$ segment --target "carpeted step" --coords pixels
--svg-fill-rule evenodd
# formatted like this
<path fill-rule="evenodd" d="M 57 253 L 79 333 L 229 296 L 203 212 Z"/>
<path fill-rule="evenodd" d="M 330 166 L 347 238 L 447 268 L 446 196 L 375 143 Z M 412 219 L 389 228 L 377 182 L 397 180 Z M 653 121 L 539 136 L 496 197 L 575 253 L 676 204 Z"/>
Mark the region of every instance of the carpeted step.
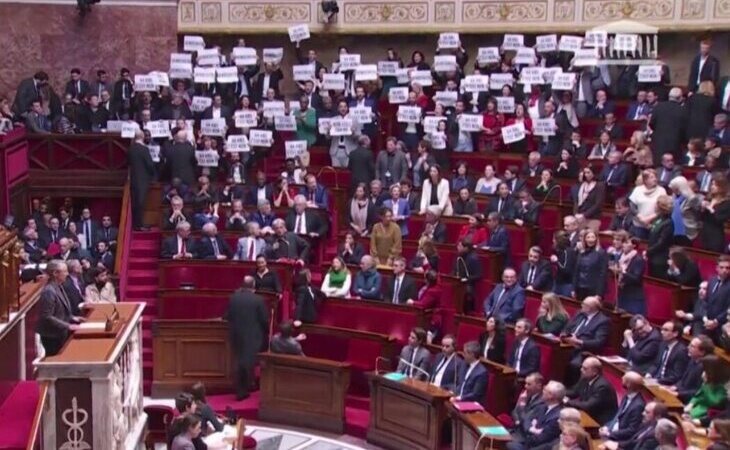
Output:
<path fill-rule="evenodd" d="M 130 258 L 126 268 L 129 270 L 148 270 L 157 271 L 159 263 L 159 258 L 153 257 L 142 257 L 140 258 Z"/>
<path fill-rule="evenodd" d="M 25 450 L 28 442 L 35 415 L 36 408 L 39 398 L 39 385 L 34 381 L 24 381 L 17 384 L 13 389 L 0 407 L 0 449 L 7 450 Z"/>
<path fill-rule="evenodd" d="M 156 271 L 146 270 L 127 270 L 128 284 L 133 285 L 145 285 L 149 286 L 158 284 L 159 275 Z"/>
<path fill-rule="evenodd" d="M 152 299 L 157 297 L 157 293 L 158 287 L 156 283 L 152 284 L 146 285 L 128 285 L 126 289 L 126 298 L 137 298 Z"/>
<path fill-rule="evenodd" d="M 160 255 L 160 251 L 159 246 L 155 247 L 143 247 L 134 249 L 130 249 L 130 258 L 158 258 Z"/>

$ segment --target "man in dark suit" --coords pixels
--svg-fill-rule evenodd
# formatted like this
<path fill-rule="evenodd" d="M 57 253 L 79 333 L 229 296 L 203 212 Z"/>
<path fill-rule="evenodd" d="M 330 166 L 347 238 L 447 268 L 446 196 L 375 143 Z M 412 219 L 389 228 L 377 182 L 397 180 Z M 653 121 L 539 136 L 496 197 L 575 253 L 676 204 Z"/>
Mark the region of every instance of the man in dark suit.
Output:
<path fill-rule="evenodd" d="M 115 263 L 114 255 L 111 251 L 109 246 L 106 241 L 101 240 L 96 243 L 96 247 L 94 248 L 96 259 L 96 265 L 105 270 L 109 272 L 114 272 L 114 261 Z"/>
<path fill-rule="evenodd" d="M 628 121 L 633 121 L 644 120 L 648 117 L 647 98 L 647 91 L 642 89 L 637 92 L 636 96 L 636 100 L 631 102 L 629 105 L 625 119 Z"/>
<path fill-rule="evenodd" d="M 262 99 L 265 99 L 269 89 L 273 89 L 277 97 L 279 94 L 279 83 L 283 78 L 283 74 L 280 68 L 276 67 L 271 63 L 264 63 L 264 72 L 258 74 L 254 88 L 254 92 L 251 97 L 257 103 L 261 103 Z"/>
<path fill-rule="evenodd" d="M 515 324 L 515 337 L 512 349 L 508 359 L 508 365 L 513 368 L 517 373 L 518 378 L 523 378 L 532 373 L 539 372 L 540 367 L 541 355 L 540 348 L 530 337 L 533 326 L 531 322 L 525 318 L 519 318 Z"/>
<path fill-rule="evenodd" d="M 576 385 L 566 393 L 569 400 L 566 405 L 585 411 L 588 414 L 601 425 L 608 423 L 616 414 L 618 407 L 616 393 L 614 389 L 602 374 L 602 364 L 596 357 L 587 357 L 581 366 L 581 374 L 580 379 Z"/>
<path fill-rule="evenodd" d="M 519 285 L 525 289 L 534 290 L 542 292 L 546 292 L 550 290 L 553 284 L 552 275 L 552 270 L 549 261 L 542 259 L 542 249 L 538 246 L 534 246 L 529 249 L 528 256 L 528 260 L 522 264 L 518 280 Z"/>
<path fill-rule="evenodd" d="M 371 144 L 370 138 L 366 135 L 363 135 L 358 138 L 358 146 L 349 155 L 348 165 L 351 175 L 351 188 L 354 189 L 358 184 L 362 183 L 366 185 L 366 190 L 370 183 L 375 177 L 375 161 L 373 153 L 370 148 Z"/>
<path fill-rule="evenodd" d="M 661 165 L 656 172 L 658 183 L 666 189 L 671 181 L 675 178 L 681 175 L 681 169 L 675 165 L 675 159 L 672 153 L 667 152 L 662 155 Z"/>
<path fill-rule="evenodd" d="M 126 68 L 122 68 L 120 71 L 120 78 L 115 82 L 112 94 L 111 104 L 114 111 L 118 111 L 121 109 L 129 109 L 131 104 L 132 95 L 134 91 L 130 70 Z"/>
<path fill-rule="evenodd" d="M 406 274 L 406 262 L 405 258 L 399 257 L 394 259 L 393 264 L 393 278 L 385 285 L 386 291 L 384 294 L 384 300 L 390 303 L 399 304 L 405 304 L 410 300 L 418 300 L 418 290 L 415 282 L 412 277 Z"/>
<path fill-rule="evenodd" d="M 249 189 L 247 193 L 246 200 L 247 205 L 254 206 L 258 206 L 260 200 L 268 200 L 272 205 L 274 201 L 274 188 L 271 183 L 267 183 L 266 174 L 262 171 L 258 170 L 256 174 L 256 184 Z"/>
<path fill-rule="evenodd" d="M 238 81 L 234 87 L 233 92 L 234 93 L 236 106 L 242 97 L 247 96 L 251 97 L 253 93 L 253 87 L 252 80 L 258 73 L 260 69 L 260 64 L 256 64 L 251 66 L 238 66 Z"/>
<path fill-rule="evenodd" d="M 612 151 L 608 154 L 606 163 L 599 175 L 599 180 L 605 182 L 608 187 L 622 187 L 627 185 L 629 178 L 629 172 L 627 167 L 622 162 L 622 153 L 619 151 Z"/>
<path fill-rule="evenodd" d="M 298 64 L 302 65 L 313 64 L 314 68 L 315 77 L 319 75 L 320 70 L 325 67 L 318 59 L 318 55 L 316 50 L 312 49 L 308 50 L 306 56 L 303 53 L 298 41 L 295 48 L 296 56 Z"/>
<path fill-rule="evenodd" d="M 709 39 L 701 40 L 699 48 L 699 52 L 693 59 L 690 66 L 690 72 L 687 84 L 688 91 L 695 92 L 702 81 L 712 81 L 714 85 L 717 85 L 720 69 L 720 63 L 718 59 L 710 54 L 712 43 Z"/>
<path fill-rule="evenodd" d="M 45 113 L 40 100 L 35 100 L 31 102 L 30 111 L 26 111 L 25 122 L 26 127 L 30 132 L 38 134 L 46 134 L 51 132 L 51 120 Z"/>
<path fill-rule="evenodd" d="M 441 344 L 442 352 L 437 355 L 433 365 L 430 377 L 429 382 L 448 391 L 455 392 L 461 381 L 459 377 L 465 373 L 465 363 L 456 352 L 456 341 L 453 335 L 447 334 L 441 340 Z"/>
<path fill-rule="evenodd" d="M 109 112 L 107 109 L 100 105 L 99 97 L 95 94 L 91 94 L 87 98 L 85 103 L 80 107 L 76 122 L 80 131 L 87 133 L 100 133 L 102 129 L 106 129 L 108 121 L 110 117 Z"/>
<path fill-rule="evenodd" d="M 451 401 L 466 401 L 477 402 L 482 404 L 485 402 L 488 385 L 488 374 L 487 369 L 480 363 L 480 347 L 478 341 L 469 341 L 464 345 L 463 350 L 465 365 L 465 372 L 460 378 L 462 381 L 456 392 L 457 396 L 451 398 Z"/>
<path fill-rule="evenodd" d="M 174 137 L 174 142 L 165 153 L 165 159 L 168 166 L 171 178 L 180 178 L 186 185 L 192 185 L 196 180 L 196 171 L 197 161 L 195 157 L 195 149 L 191 143 L 187 140 L 187 132 L 181 129 Z"/>
<path fill-rule="evenodd" d="M 530 422 L 531 418 L 535 416 L 535 412 L 541 408 L 544 404 L 542 397 L 545 382 L 544 377 L 538 372 L 534 372 L 526 376 L 524 380 L 524 388 L 518 398 L 516 405 L 510 415 L 514 425 L 514 432 L 519 433 L 524 432 L 523 425 L 531 426 Z"/>
<path fill-rule="evenodd" d="M 714 350 L 714 345 L 711 339 L 707 336 L 703 335 L 693 337 L 688 346 L 688 353 L 689 359 L 686 368 L 681 377 L 675 385 L 667 387 L 675 393 L 682 402 L 686 403 L 696 394 L 703 382 L 702 374 L 704 370 L 701 361 L 706 355 L 713 354 Z"/>
<path fill-rule="evenodd" d="M 110 248 L 115 248 L 118 236 L 118 228 L 112 226 L 112 218 L 108 215 L 104 215 L 102 218 L 101 227 L 98 228 L 95 237 L 95 242 L 104 241 L 108 243 Z"/>
<path fill-rule="evenodd" d="M 679 381 L 686 369 L 689 360 L 687 347 L 679 340 L 682 333 L 682 325 L 680 321 L 671 320 L 664 323 L 661 328 L 661 332 L 662 342 L 656 355 L 655 363 L 647 372 L 646 376 L 656 379 L 661 385 L 673 385 Z"/>
<path fill-rule="evenodd" d="M 643 385 L 643 381 L 642 377 L 638 372 L 630 371 L 623 375 L 622 380 L 622 384 L 626 391 L 619 405 L 618 411 L 614 417 L 607 423 L 599 429 L 599 433 L 602 438 L 614 441 L 622 441 L 628 439 L 636 433 L 640 426 L 645 405 L 641 392 Z"/>
<path fill-rule="evenodd" d="M 524 311 L 525 301 L 525 293 L 523 288 L 517 284 L 517 275 L 514 269 L 508 267 L 503 271 L 502 278 L 502 283 L 496 285 L 490 294 L 484 301 L 484 310 L 486 318 L 495 317 L 506 323 L 515 323 L 518 318 L 522 317 Z"/>
<path fill-rule="evenodd" d="M 39 317 L 36 327 L 36 331 L 39 335 L 47 356 L 52 356 L 58 353 L 67 339 L 70 332 L 78 329 L 78 324 L 84 319 L 73 316 L 70 301 L 63 286 L 68 276 L 68 269 L 66 263 L 56 260 L 49 262 L 46 270 L 49 276 L 49 281 L 41 291 L 39 303 Z"/>
<path fill-rule="evenodd" d="M 493 213 L 497 213 L 502 220 L 512 220 L 515 215 L 516 208 L 514 199 L 510 192 L 509 186 L 506 183 L 500 182 L 497 188 L 497 196 L 490 199 L 487 206 L 486 215 Z"/>
<path fill-rule="evenodd" d="M 566 390 L 563 384 L 555 381 L 550 381 L 543 390 L 541 401 L 522 421 L 514 436 L 514 440 L 507 445 L 507 450 L 525 450 L 549 446 L 560 438 L 560 413 L 562 409 L 562 403 Z"/>
<path fill-rule="evenodd" d="M 146 202 L 149 185 L 153 179 L 155 172 L 155 167 L 148 148 L 144 143 L 144 132 L 138 129 L 135 133 L 135 140 L 128 150 L 127 157 L 129 170 L 132 220 L 134 229 L 138 231 L 146 229 L 143 220 L 144 210 Z"/>
<path fill-rule="evenodd" d="M 234 355 L 236 367 L 236 377 L 235 381 L 236 399 L 241 400 L 249 396 L 249 392 L 254 382 L 254 368 L 256 364 L 257 354 L 265 348 L 269 326 L 269 311 L 265 301 L 262 297 L 254 293 L 254 279 L 250 276 L 244 276 L 243 287 L 232 294 L 228 307 L 223 317 L 228 323 L 231 345 Z"/>
<path fill-rule="evenodd" d="M 620 125 L 616 123 L 616 118 L 614 112 L 610 112 L 605 114 L 604 119 L 604 124 L 596 130 L 596 138 L 600 138 L 600 136 L 603 132 L 607 132 L 613 142 L 623 139 L 623 129 Z"/>
<path fill-rule="evenodd" d="M 286 225 L 288 230 L 298 235 L 307 236 L 314 238 L 320 237 L 326 235 L 328 226 L 316 211 L 307 210 L 307 199 L 301 194 L 294 197 L 294 208 L 288 212 L 286 219 Z"/>
<path fill-rule="evenodd" d="M 713 120 L 713 124 L 710 129 L 707 137 L 715 139 L 719 146 L 724 147 L 730 146 L 730 125 L 728 121 L 728 113 L 719 113 L 714 116 Z M 723 157 L 725 155 L 721 155 L 721 162 Z"/>
<path fill-rule="evenodd" d="M 643 315 L 634 315 L 629 322 L 629 329 L 625 330 L 622 344 L 622 348 L 632 370 L 642 373 L 646 373 L 652 366 L 656 357 L 661 341 L 661 337 L 659 333 Z"/>
<path fill-rule="evenodd" d="M 275 219 L 272 225 L 274 233 L 269 240 L 270 241 L 267 250 L 267 259 L 272 260 L 286 259 L 291 260 L 296 260 L 302 267 L 308 259 L 310 246 L 308 242 L 293 232 L 288 232 L 286 222 L 282 219 Z"/>
<path fill-rule="evenodd" d="M 62 285 L 69 301 L 72 315 L 77 316 L 81 315 L 80 304 L 85 302 L 85 291 L 86 285 L 84 278 L 83 268 L 79 260 L 71 259 L 66 262 L 68 272 L 68 276 Z"/>
<path fill-rule="evenodd" d="M 507 266 L 510 264 L 509 237 L 505 228 L 501 224 L 500 216 L 498 212 L 489 212 L 486 222 L 489 233 L 489 237 L 486 244 L 481 248 L 494 252 L 503 256 L 504 265 Z"/>
<path fill-rule="evenodd" d="M 569 376 L 571 380 L 575 380 L 576 373 L 581 365 L 583 351 L 598 353 L 601 351 L 608 341 L 610 329 L 610 320 L 600 311 L 601 305 L 600 300 L 594 296 L 589 296 L 584 299 L 581 305 L 581 310 L 567 325 L 561 337 L 562 340 L 576 347 L 570 365 L 570 371 Z"/>
<path fill-rule="evenodd" d="M 565 111 L 555 112 L 555 104 L 550 99 L 544 103 L 544 113 L 541 118 L 551 118 L 555 120 L 555 134 L 552 136 L 544 136 L 540 144 L 539 149 L 540 154 L 544 156 L 554 156 L 560 153 L 565 137 L 570 133 L 571 127 L 569 120 Z"/>
<path fill-rule="evenodd" d="M 224 260 L 231 259 L 233 254 L 227 242 L 222 237 L 217 234 L 217 228 L 214 223 L 208 222 L 202 228 L 203 236 L 197 244 L 197 259 L 218 260 Z"/>
<path fill-rule="evenodd" d="M 308 174 L 305 178 L 305 186 L 300 189 L 299 193 L 305 197 L 306 201 L 306 206 L 310 208 L 315 208 L 328 209 L 329 205 L 328 191 L 322 184 L 318 183 L 316 176 L 313 174 Z"/>
<path fill-rule="evenodd" d="M 312 108 L 316 111 L 320 110 L 322 106 L 322 98 L 318 92 L 314 88 L 314 82 L 311 80 L 306 80 L 304 83 L 304 88 L 302 93 L 301 98 L 306 99 L 307 104 L 308 108 Z"/>
<path fill-rule="evenodd" d="M 458 254 L 454 266 L 453 275 L 457 277 L 465 286 L 465 308 L 469 311 L 474 310 L 475 306 L 476 285 L 481 281 L 483 272 L 482 265 L 474 250 L 473 243 L 467 240 L 457 242 L 457 250 Z"/>
<path fill-rule="evenodd" d="M 66 233 L 60 226 L 60 220 L 56 217 L 52 217 L 49 222 L 49 226 L 45 229 L 43 234 L 40 236 L 41 246 L 47 250 L 49 245 L 56 243 L 57 244 L 61 238 L 65 237 Z"/>
<path fill-rule="evenodd" d="M 687 114 L 686 109 L 681 105 L 682 97 L 682 89 L 675 87 L 670 90 L 668 101 L 660 102 L 654 109 L 651 115 L 649 125 L 652 131 L 652 148 L 654 161 L 660 161 L 663 153 L 672 153 L 675 157 L 679 157 L 686 134 Z"/>
<path fill-rule="evenodd" d="M 73 68 L 70 73 L 70 80 L 66 84 L 65 88 L 64 93 L 72 96 L 74 100 L 80 101 L 85 98 L 90 91 L 90 85 L 86 80 L 82 79 L 81 72 L 80 68 Z"/>
<path fill-rule="evenodd" d="M 664 404 L 656 401 L 651 401 L 645 404 L 641 423 L 635 433 L 628 438 L 618 441 L 609 440 L 603 443 L 607 450 L 654 450 L 658 447 L 658 443 L 654 435 L 655 427 L 658 419 L 668 417 L 668 409 Z"/>
<path fill-rule="evenodd" d="M 77 224 L 77 228 L 78 232 L 84 235 L 86 246 L 91 252 L 95 247 L 97 241 L 95 239 L 100 227 L 98 222 L 92 219 L 90 210 L 88 207 L 82 209 L 80 220 Z"/>
<path fill-rule="evenodd" d="M 103 92 L 111 93 L 113 88 L 112 84 L 109 81 L 108 77 L 108 73 L 103 69 L 99 69 L 96 73 L 97 79 L 90 84 L 90 89 L 89 93 L 95 95 L 101 99 Z"/>
<path fill-rule="evenodd" d="M 18 116 L 26 114 L 30 108 L 33 101 L 38 100 L 41 96 L 41 90 L 48 85 L 49 78 L 46 72 L 41 71 L 34 73 L 33 77 L 22 80 L 18 86 L 13 105 L 13 112 Z"/>
<path fill-rule="evenodd" d="M 727 312 L 730 307 L 730 280 L 727 279 L 730 275 L 730 256 L 726 255 L 721 255 L 718 259 L 716 270 L 717 275 L 711 278 L 708 282 L 708 289 L 705 303 L 706 305 L 705 318 L 703 318 L 703 331 L 717 343 L 720 337 L 722 325 L 726 323 L 727 319 Z"/>
<path fill-rule="evenodd" d="M 432 242 L 440 244 L 446 243 L 447 238 L 446 225 L 442 222 L 440 220 L 442 213 L 441 209 L 436 204 L 427 206 L 424 218 L 425 228 L 423 234 L 430 237 Z"/>
<path fill-rule="evenodd" d="M 194 241 L 190 236 L 191 227 L 190 222 L 182 221 L 177 223 L 176 228 L 176 235 L 167 238 L 162 242 L 161 249 L 161 259 L 192 259 L 196 253 L 196 245 Z"/>
<path fill-rule="evenodd" d="M 26 227 L 23 233 L 24 250 L 28 255 L 30 263 L 40 263 L 45 257 L 47 253 L 45 249 L 42 248 L 42 242 L 40 241 L 38 232 L 35 228 Z"/>
<path fill-rule="evenodd" d="M 411 330 L 408 339 L 408 344 L 401 351 L 396 372 L 403 374 L 411 378 L 415 378 L 424 381 L 428 380 L 430 376 L 430 364 L 431 354 L 425 346 L 427 334 L 423 328 L 417 327 Z"/>
<path fill-rule="evenodd" d="M 233 110 L 222 102 L 222 98 L 220 94 L 215 94 L 212 98 L 212 102 L 211 106 L 205 109 L 202 114 L 202 119 L 216 119 L 221 118 L 226 120 L 227 122 L 230 121 L 233 114 Z"/>

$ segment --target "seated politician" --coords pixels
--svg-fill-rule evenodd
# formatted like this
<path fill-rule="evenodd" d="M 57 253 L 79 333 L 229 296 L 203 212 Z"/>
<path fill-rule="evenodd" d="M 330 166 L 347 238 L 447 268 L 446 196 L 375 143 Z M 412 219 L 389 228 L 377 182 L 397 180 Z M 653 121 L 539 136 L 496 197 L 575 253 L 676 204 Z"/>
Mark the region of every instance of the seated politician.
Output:
<path fill-rule="evenodd" d="M 488 386 L 488 372 L 480 360 L 480 347 L 478 341 L 468 341 L 463 348 L 463 352 L 466 368 L 460 384 L 455 391 L 456 396 L 451 398 L 451 401 L 469 401 L 473 402 L 484 403 Z"/>
<path fill-rule="evenodd" d="M 517 374 L 518 378 L 523 378 L 532 373 L 539 372 L 541 357 L 541 352 L 539 347 L 530 336 L 532 331 L 533 325 L 527 318 L 519 318 L 515 325 L 515 336 L 513 345 L 507 362 L 510 367 L 514 368 Z"/>
<path fill-rule="evenodd" d="M 181 259 L 191 259 L 195 257 L 196 253 L 196 244 L 194 239 L 190 237 L 191 225 L 185 221 L 177 222 L 175 235 L 167 238 L 162 242 L 161 249 L 161 259 L 172 259 L 176 260 Z"/>
<path fill-rule="evenodd" d="M 679 321 L 671 320 L 664 323 L 661 327 L 661 335 L 662 341 L 655 356 L 655 361 L 644 376 L 647 378 L 653 378 L 662 385 L 673 385 L 681 378 L 687 367 L 689 359 L 687 346 L 681 341 L 682 325 Z"/>
<path fill-rule="evenodd" d="M 641 422 L 633 435 L 626 439 L 620 440 L 606 440 L 599 446 L 598 450 L 653 450 L 658 447 L 658 443 L 655 437 L 655 429 L 658 419 L 664 418 L 668 417 L 668 410 L 665 404 L 658 401 L 649 401 L 644 407 Z"/>
<path fill-rule="evenodd" d="M 614 389 L 602 373 L 602 363 L 596 357 L 588 357 L 582 362 L 580 378 L 577 384 L 570 389 L 566 394 L 569 400 L 566 405 L 579 409 L 585 412 L 600 425 L 604 425 L 616 416 L 618 409 L 618 405 L 616 393 Z"/>
<path fill-rule="evenodd" d="M 243 261 L 255 261 L 257 257 L 264 254 L 266 250 L 266 241 L 262 238 L 260 225 L 256 222 L 248 222 L 245 226 L 247 235 L 238 239 L 236 251 L 233 257 L 234 260 Z"/>
<path fill-rule="evenodd" d="M 225 240 L 218 235 L 218 231 L 216 225 L 213 223 L 206 223 L 202 229 L 203 235 L 197 244 L 197 258 L 209 260 L 223 260 L 232 259 L 233 253 Z"/>
<path fill-rule="evenodd" d="M 542 394 L 545 383 L 545 378 L 538 372 L 528 374 L 524 381 L 524 387 L 522 391 L 519 395 L 515 406 L 510 415 L 515 432 L 521 432 L 523 423 L 530 427 L 530 422 L 531 418 L 534 414 L 536 409 L 544 404 L 542 401 Z"/>
<path fill-rule="evenodd" d="M 581 304 L 581 311 L 566 325 L 565 329 L 561 335 L 561 340 L 576 347 L 570 363 L 569 371 L 569 378 L 574 381 L 581 365 L 583 351 L 595 353 L 599 353 L 607 343 L 610 332 L 610 319 L 600 311 L 601 304 L 598 298 L 594 296 L 589 296 L 584 299 Z"/>
<path fill-rule="evenodd" d="M 314 238 L 327 235 L 328 225 L 317 212 L 307 209 L 307 201 L 304 195 L 299 194 L 294 199 L 294 207 L 289 212 L 286 218 L 286 225 L 288 230 L 302 236 L 308 236 Z"/>
<path fill-rule="evenodd" d="M 279 332 L 272 337 L 270 344 L 270 351 L 273 353 L 304 356 L 300 342 L 306 336 L 302 334 L 294 336 L 293 322 L 289 320 L 279 323 Z"/>
<path fill-rule="evenodd" d="M 461 382 L 461 377 L 465 372 L 465 365 L 464 360 L 456 353 L 456 340 L 453 335 L 447 334 L 441 340 L 441 344 L 442 352 L 436 356 L 429 379 L 430 383 L 449 391 L 454 392 Z"/>
<path fill-rule="evenodd" d="M 418 298 L 418 291 L 415 280 L 411 276 L 406 273 L 406 260 L 402 257 L 396 257 L 393 261 L 393 275 L 392 279 L 385 283 L 383 297 L 386 302 L 397 304 L 405 304 Z"/>
<path fill-rule="evenodd" d="M 548 446 L 557 441 L 561 433 L 560 416 L 563 406 L 562 402 L 567 390 L 562 383 L 555 381 L 549 381 L 542 391 L 541 400 L 525 413 L 515 431 L 512 442 L 507 445 L 507 450 L 525 450 L 532 449 L 542 446 Z"/>
<path fill-rule="evenodd" d="M 525 305 L 525 293 L 523 288 L 517 284 L 517 275 L 514 269 L 508 267 L 503 272 L 502 279 L 502 283 L 496 285 L 492 292 L 484 301 L 484 311 L 487 318 L 494 316 L 506 323 L 515 323 L 518 318 L 522 317 Z"/>
<path fill-rule="evenodd" d="M 283 219 L 275 219 L 273 223 L 273 228 L 274 234 L 268 238 L 267 255 L 268 259 L 273 260 L 285 260 L 296 261 L 300 266 L 304 266 L 305 262 L 308 261 L 310 245 L 307 241 L 293 232 L 287 231 L 286 224 Z"/>
<path fill-rule="evenodd" d="M 661 341 L 661 335 L 644 316 L 638 315 L 634 315 L 629 321 L 629 325 L 630 329 L 624 331 L 624 336 L 622 344 L 622 349 L 629 364 L 631 369 L 640 373 L 646 373 L 654 363 Z"/>
<path fill-rule="evenodd" d="M 619 405 L 617 414 L 607 423 L 599 429 L 599 434 L 603 439 L 615 441 L 621 441 L 626 440 L 635 434 L 641 425 L 641 420 L 645 407 L 645 402 L 642 396 L 641 391 L 643 387 L 643 378 L 638 372 L 630 371 L 624 374 L 622 378 L 622 384 L 625 390 L 624 396 Z"/>
<path fill-rule="evenodd" d="M 374 259 L 370 255 L 366 255 L 361 258 L 360 265 L 360 271 L 356 274 L 352 292 L 354 296 L 369 300 L 381 300 L 381 293 L 382 277 L 376 268 Z"/>
<path fill-rule="evenodd" d="M 542 292 L 551 291 L 553 284 L 552 269 L 549 261 L 542 258 L 542 250 L 539 246 L 534 246 L 529 249 L 528 256 L 528 260 L 522 264 L 519 275 L 518 280 L 519 285 L 523 288 Z"/>
<path fill-rule="evenodd" d="M 269 269 L 267 259 L 262 255 L 256 256 L 256 268 L 253 274 L 255 289 L 265 291 L 281 294 L 282 290 L 281 282 L 277 273 Z"/>
<path fill-rule="evenodd" d="M 498 254 L 502 256 L 505 267 L 510 265 L 510 252 L 509 237 L 506 228 L 501 223 L 500 217 L 496 212 L 492 212 L 487 216 L 486 223 L 489 237 L 482 248 Z"/>
<path fill-rule="evenodd" d="M 426 343 L 426 332 L 423 328 L 417 327 L 411 330 L 408 339 L 408 343 L 402 350 L 399 357 L 399 362 L 396 371 L 406 375 L 411 378 L 415 378 L 424 381 L 428 380 L 430 376 L 430 364 L 431 356 L 429 350 L 425 347 Z"/>

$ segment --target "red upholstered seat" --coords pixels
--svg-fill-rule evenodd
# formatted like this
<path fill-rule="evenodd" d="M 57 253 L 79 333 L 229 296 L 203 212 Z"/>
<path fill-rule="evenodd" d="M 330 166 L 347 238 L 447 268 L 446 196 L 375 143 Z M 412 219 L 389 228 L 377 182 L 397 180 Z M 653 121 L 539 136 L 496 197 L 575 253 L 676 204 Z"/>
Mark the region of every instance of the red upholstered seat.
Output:
<path fill-rule="evenodd" d="M 484 330 L 484 326 L 479 326 L 470 323 L 460 322 L 457 327 L 456 336 L 457 343 L 460 345 L 473 340 L 478 341 L 481 334 Z"/>
<path fill-rule="evenodd" d="M 654 323 L 661 323 L 674 317 L 672 298 L 674 298 L 678 287 L 668 283 L 660 282 L 644 277 L 644 289 L 646 301 L 646 308 L 647 318 Z"/>
<path fill-rule="evenodd" d="M 419 310 L 415 308 L 387 305 L 377 302 L 358 300 L 350 300 L 328 299 L 323 302 L 320 308 L 317 324 L 360 330 L 385 334 L 393 336 L 399 343 L 405 343 L 412 328 L 423 325 L 418 323 Z"/>
<path fill-rule="evenodd" d="M 314 357 L 339 361 L 345 361 L 348 353 L 348 348 L 347 341 L 337 337 L 308 333 L 306 340 L 302 341 L 302 347 L 305 355 Z"/>
<path fill-rule="evenodd" d="M 531 321 L 534 324 L 536 320 L 539 313 L 539 308 L 541 303 L 541 299 L 538 293 L 534 293 L 530 292 L 526 297 L 525 308 L 524 313 L 524 317 Z"/>
<path fill-rule="evenodd" d="M 614 389 L 617 395 L 618 400 L 619 404 L 625 395 L 625 389 L 622 384 L 621 376 L 618 372 L 611 370 L 604 370 L 603 373 L 604 376 Z"/>
<path fill-rule="evenodd" d="M 548 378 L 551 372 L 553 352 L 553 346 L 542 342 L 537 340 L 537 344 L 541 351 L 540 356 L 540 373 L 544 376 Z"/>
<path fill-rule="evenodd" d="M 253 437 L 247 436 L 243 436 L 241 440 L 239 448 L 244 450 L 251 449 L 256 449 L 257 447 L 257 441 Z"/>

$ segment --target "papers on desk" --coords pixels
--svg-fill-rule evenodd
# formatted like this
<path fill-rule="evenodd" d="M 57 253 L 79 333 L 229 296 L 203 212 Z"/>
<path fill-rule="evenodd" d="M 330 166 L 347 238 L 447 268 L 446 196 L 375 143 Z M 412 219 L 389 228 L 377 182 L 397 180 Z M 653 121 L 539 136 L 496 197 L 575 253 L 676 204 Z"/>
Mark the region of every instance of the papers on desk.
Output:
<path fill-rule="evenodd" d="M 204 437 L 203 440 L 206 444 L 209 450 L 228 450 L 232 449 L 232 444 L 237 440 L 237 432 L 236 428 L 226 424 L 222 432 L 215 432 Z"/>
<path fill-rule="evenodd" d="M 624 358 L 620 356 L 614 355 L 612 356 L 598 356 L 598 360 L 599 359 L 605 362 L 613 364 L 627 364 L 628 362 L 629 361 Z"/>
<path fill-rule="evenodd" d="M 80 323 L 78 326 L 80 331 L 104 331 L 106 323 L 104 322 L 83 322 L 85 323 Z"/>
<path fill-rule="evenodd" d="M 546 333 L 541 335 L 544 337 L 552 341 L 559 341 L 560 339 L 559 337 L 554 335 L 550 333 Z"/>
<path fill-rule="evenodd" d="M 480 426 L 478 428 L 480 435 L 484 436 L 485 435 L 499 437 L 509 436 L 509 432 L 505 427 L 501 426 Z"/>
<path fill-rule="evenodd" d="M 644 381 L 645 386 L 650 387 L 662 387 L 659 383 L 657 379 L 653 378 L 646 378 L 645 376 Z"/>
<path fill-rule="evenodd" d="M 477 402 L 469 401 L 457 401 L 452 404 L 457 410 L 463 413 L 478 412 L 483 412 L 484 410 L 483 406 Z"/>
<path fill-rule="evenodd" d="M 384 377 L 385 378 L 392 381 L 402 381 L 406 378 L 407 378 L 405 374 L 395 372 L 392 372 L 385 374 Z"/>

